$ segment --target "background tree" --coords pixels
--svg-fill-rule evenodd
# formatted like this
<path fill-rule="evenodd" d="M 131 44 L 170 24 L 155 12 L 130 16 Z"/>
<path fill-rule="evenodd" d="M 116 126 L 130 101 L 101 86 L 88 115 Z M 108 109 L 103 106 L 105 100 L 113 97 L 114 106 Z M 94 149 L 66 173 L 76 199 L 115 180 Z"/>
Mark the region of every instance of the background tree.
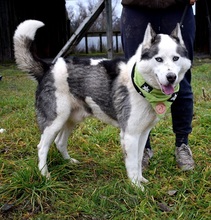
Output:
<path fill-rule="evenodd" d="M 96 6 L 101 1 L 97 0 L 88 0 L 85 4 L 81 2 L 77 2 L 77 10 L 76 10 L 71 6 L 70 5 L 67 7 L 68 15 L 70 22 L 71 33 L 73 33 L 77 28 L 89 14 L 93 11 Z M 106 13 L 104 9 L 103 11 L 98 18 L 94 23 L 90 29 L 90 31 L 106 31 Z M 116 10 L 115 10 L 118 3 L 118 1 L 116 0 L 112 0 L 112 16 L 113 30 L 115 30 L 115 31 L 120 29 L 120 19 L 117 15 Z"/>

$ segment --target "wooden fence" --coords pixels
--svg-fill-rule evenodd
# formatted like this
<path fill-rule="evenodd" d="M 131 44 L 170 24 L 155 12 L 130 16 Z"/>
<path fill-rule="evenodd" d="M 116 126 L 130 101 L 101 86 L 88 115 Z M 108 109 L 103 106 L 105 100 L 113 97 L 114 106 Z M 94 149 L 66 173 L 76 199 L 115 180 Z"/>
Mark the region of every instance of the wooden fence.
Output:
<path fill-rule="evenodd" d="M 103 41 L 103 37 L 106 37 L 107 35 L 107 33 L 102 31 L 98 31 L 100 32 L 87 32 L 84 37 L 85 39 L 85 51 L 87 55 L 89 52 L 89 38 L 92 37 L 99 37 L 99 52 L 103 53 L 103 45 L 104 47 Z M 117 53 L 121 52 L 121 47 L 119 47 L 119 44 L 122 42 L 119 42 L 120 31 L 113 31 L 113 38 L 115 38 L 115 43 L 113 43 L 113 47 L 115 44 L 115 51 L 113 52 Z"/>

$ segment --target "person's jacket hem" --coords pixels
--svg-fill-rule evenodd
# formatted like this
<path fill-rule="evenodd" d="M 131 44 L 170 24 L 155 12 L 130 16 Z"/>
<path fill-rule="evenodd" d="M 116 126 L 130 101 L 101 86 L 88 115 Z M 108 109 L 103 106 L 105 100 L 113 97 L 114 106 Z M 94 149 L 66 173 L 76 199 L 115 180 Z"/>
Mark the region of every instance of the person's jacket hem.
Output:
<path fill-rule="evenodd" d="M 176 6 L 180 6 L 190 4 L 190 0 L 122 0 L 122 5 L 133 6 L 143 7 L 147 8 L 158 9 L 164 9 L 170 7 Z"/>

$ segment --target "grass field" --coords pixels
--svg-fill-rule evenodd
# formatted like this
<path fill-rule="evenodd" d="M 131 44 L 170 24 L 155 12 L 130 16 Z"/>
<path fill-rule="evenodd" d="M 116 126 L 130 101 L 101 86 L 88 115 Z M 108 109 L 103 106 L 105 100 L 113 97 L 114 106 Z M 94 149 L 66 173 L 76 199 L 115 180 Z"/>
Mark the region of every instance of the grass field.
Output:
<path fill-rule="evenodd" d="M 36 123 L 34 107 L 34 94 L 36 87 L 36 82 L 30 80 L 28 76 L 17 70 L 14 64 L 6 64 L 0 65 L 0 75 L 4 76 L 0 84 L 0 128 L 7 130 L 0 134 L 0 219 L 24 219 L 36 219 L 103 220 L 111 219 L 116 220 L 142 220 L 177 219 L 186 220 L 190 219 L 203 220 L 211 219 L 211 64 L 210 60 L 202 61 L 197 60 L 193 68 L 193 77 L 192 82 L 194 94 L 194 108 L 193 131 L 190 137 L 190 145 L 192 149 L 196 165 L 195 170 L 190 172 L 182 172 L 176 166 L 174 154 L 174 137 L 171 127 L 171 118 L 168 113 L 166 120 L 159 122 L 152 132 L 152 143 L 154 151 L 154 156 L 149 168 L 143 175 L 150 181 L 145 186 L 144 192 L 137 188 L 131 186 L 127 178 L 120 146 L 118 129 L 102 123 L 93 119 L 88 119 L 76 129 L 69 140 L 69 151 L 72 156 L 80 161 L 80 164 L 74 165 L 63 160 L 53 145 L 49 153 L 48 162 L 51 173 L 51 179 L 47 180 L 41 176 L 37 168 L 37 145 L 39 141 L 40 134 Z"/>

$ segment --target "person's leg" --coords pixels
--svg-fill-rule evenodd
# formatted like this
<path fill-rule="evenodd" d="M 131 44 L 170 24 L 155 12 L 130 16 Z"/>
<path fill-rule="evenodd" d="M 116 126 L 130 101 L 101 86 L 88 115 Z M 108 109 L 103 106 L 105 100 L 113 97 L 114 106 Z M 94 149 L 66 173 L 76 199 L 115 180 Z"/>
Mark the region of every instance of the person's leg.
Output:
<path fill-rule="evenodd" d="M 177 98 L 173 104 L 171 108 L 172 114 L 173 130 L 176 135 L 176 146 L 180 146 L 183 143 L 188 144 L 188 135 L 192 130 L 192 125 L 191 127 L 192 122 L 193 110 L 193 96 L 191 86 L 191 71 L 189 70 L 180 84 L 180 90 Z M 195 34 L 195 21 L 191 6 L 187 11 L 184 19 L 183 26 L 181 29 L 184 42 L 188 51 L 190 60 L 193 60 L 193 45 Z M 162 20 L 161 32 L 165 33 L 170 34 L 175 27 L 176 23 L 180 22 L 184 9 L 173 9 L 167 12 L 163 15 Z"/>
<path fill-rule="evenodd" d="M 176 136 L 176 142 L 175 140 L 176 150 L 176 156 L 177 162 L 180 168 L 184 170 L 189 170 L 194 168 L 194 162 L 192 158 L 192 153 L 188 145 L 188 135 L 191 133 L 192 129 L 193 105 L 193 95 L 191 85 L 191 69 L 185 75 L 184 79 L 181 81 L 179 93 L 177 98 L 171 107 L 172 116 L 173 130 Z M 190 60 L 193 60 L 193 46 L 195 34 L 195 21 L 191 6 L 187 11 L 184 19 L 183 26 L 181 29 L 184 42 L 188 51 Z M 176 23 L 180 22 L 181 17 L 183 12 L 183 10 L 177 12 L 176 10 L 172 10 L 171 13 L 166 13 L 162 20 L 162 26 L 161 31 L 165 32 L 169 35 L 174 28 Z"/>
<path fill-rule="evenodd" d="M 126 59 L 128 59 L 134 55 L 139 45 L 142 43 L 145 32 L 147 26 L 150 21 L 151 14 L 148 10 L 135 7 L 130 7 L 124 6 L 122 10 L 121 19 L 121 37 L 122 45 L 124 53 Z"/>

